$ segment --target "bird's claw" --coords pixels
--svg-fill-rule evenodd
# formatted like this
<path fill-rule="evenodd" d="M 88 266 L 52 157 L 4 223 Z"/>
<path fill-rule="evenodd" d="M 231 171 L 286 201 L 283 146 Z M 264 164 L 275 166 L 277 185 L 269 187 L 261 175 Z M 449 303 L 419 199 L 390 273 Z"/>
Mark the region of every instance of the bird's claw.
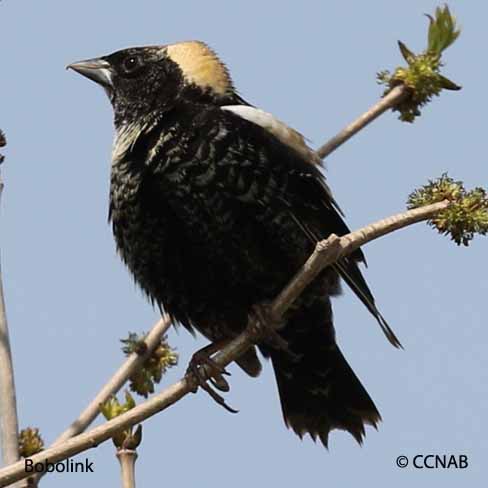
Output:
<path fill-rule="evenodd" d="M 225 401 L 223 397 L 216 392 L 208 383 L 208 381 L 217 389 L 223 392 L 227 392 L 231 389 L 224 376 L 230 376 L 230 374 L 226 369 L 215 362 L 205 350 L 198 351 L 193 355 L 191 360 L 187 369 L 187 374 L 192 374 L 196 380 L 197 384 L 193 391 L 195 394 L 199 386 L 209 394 L 214 401 L 223 407 L 228 411 L 232 413 L 238 413 L 238 411 L 229 406 Z M 209 374 L 207 378 L 204 374 L 204 366 Z"/>

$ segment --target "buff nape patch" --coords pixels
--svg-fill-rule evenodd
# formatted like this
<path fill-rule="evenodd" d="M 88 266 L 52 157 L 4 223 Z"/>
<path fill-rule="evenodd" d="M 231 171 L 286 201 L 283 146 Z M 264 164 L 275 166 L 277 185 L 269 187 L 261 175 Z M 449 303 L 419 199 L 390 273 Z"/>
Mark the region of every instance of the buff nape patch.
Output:
<path fill-rule="evenodd" d="M 201 88 L 209 88 L 221 95 L 227 95 L 233 91 L 233 84 L 229 73 L 226 67 L 212 50 L 204 43 L 200 41 L 187 41 L 166 46 L 167 56 L 180 67 L 186 80 L 193 83 Z"/>

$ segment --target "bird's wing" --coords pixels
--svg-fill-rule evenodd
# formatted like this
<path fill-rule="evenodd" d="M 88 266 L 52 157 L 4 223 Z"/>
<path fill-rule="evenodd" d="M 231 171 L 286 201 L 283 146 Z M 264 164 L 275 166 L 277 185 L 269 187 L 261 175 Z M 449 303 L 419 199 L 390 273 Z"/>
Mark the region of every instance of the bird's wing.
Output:
<path fill-rule="evenodd" d="M 321 172 L 313 159 L 317 155 L 306 145 L 304 137 L 268 113 L 256 108 L 245 106 L 224 106 L 221 111 L 225 113 L 222 123 L 228 127 L 234 129 L 234 138 L 239 134 L 246 139 L 235 144 L 230 150 L 236 155 L 246 146 L 246 158 L 249 159 L 249 147 L 256 147 L 256 159 L 265 160 L 269 166 L 266 170 L 270 173 L 270 182 L 276 174 L 273 184 L 268 185 L 268 191 L 275 192 L 274 198 L 279 199 L 285 203 L 298 226 L 314 243 L 332 233 L 340 236 L 350 232 L 341 215 L 340 210 Z M 341 259 L 333 265 L 338 273 L 376 319 L 389 342 L 396 347 L 402 347 L 399 341 L 376 306 L 374 298 L 359 268 L 357 262 L 365 261 L 363 252 L 359 249 L 352 254 Z M 310 215 L 314 215 L 312 219 L 318 226 L 310 222 Z M 284 169 L 286 177 L 282 177 Z"/>
<path fill-rule="evenodd" d="M 231 105 L 220 107 L 224 110 L 230 111 L 243 118 L 265 129 L 272 134 L 282 142 L 295 150 L 300 154 L 310 163 L 320 165 L 322 161 L 315 151 L 308 146 L 303 135 L 269 113 L 260 109 L 246 105 Z"/>
<path fill-rule="evenodd" d="M 298 153 L 308 162 L 318 166 L 322 165 L 322 160 L 314 150 L 307 145 L 305 137 L 301 133 L 290 127 L 285 123 L 277 118 L 272 114 L 261 109 L 246 105 L 231 105 L 220 107 L 223 109 L 231 112 L 252 123 L 261 127 L 273 135 L 282 143 Z M 328 194 L 331 204 L 335 206 L 337 211 L 342 215 L 344 214 L 335 200 L 329 187 L 324 178 L 323 185 L 325 190 Z"/>

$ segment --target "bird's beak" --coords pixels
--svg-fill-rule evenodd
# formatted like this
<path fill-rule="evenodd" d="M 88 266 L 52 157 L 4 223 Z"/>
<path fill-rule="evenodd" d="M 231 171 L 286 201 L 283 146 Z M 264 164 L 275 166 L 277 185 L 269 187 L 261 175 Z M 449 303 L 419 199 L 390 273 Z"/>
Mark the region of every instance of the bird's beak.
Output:
<path fill-rule="evenodd" d="M 70 64 L 65 69 L 71 69 L 92 80 L 107 89 L 113 88 L 112 73 L 109 63 L 103 59 L 98 58 L 94 59 L 86 60 Z"/>

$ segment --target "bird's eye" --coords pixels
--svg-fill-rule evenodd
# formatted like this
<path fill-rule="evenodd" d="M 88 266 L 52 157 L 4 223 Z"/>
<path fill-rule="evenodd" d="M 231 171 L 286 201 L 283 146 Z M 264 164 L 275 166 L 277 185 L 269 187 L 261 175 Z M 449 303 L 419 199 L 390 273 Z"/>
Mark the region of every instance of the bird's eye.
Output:
<path fill-rule="evenodd" d="M 130 56 L 123 61 L 123 69 L 126 74 L 132 74 L 136 72 L 141 66 L 142 64 L 140 58 L 136 56 Z"/>

